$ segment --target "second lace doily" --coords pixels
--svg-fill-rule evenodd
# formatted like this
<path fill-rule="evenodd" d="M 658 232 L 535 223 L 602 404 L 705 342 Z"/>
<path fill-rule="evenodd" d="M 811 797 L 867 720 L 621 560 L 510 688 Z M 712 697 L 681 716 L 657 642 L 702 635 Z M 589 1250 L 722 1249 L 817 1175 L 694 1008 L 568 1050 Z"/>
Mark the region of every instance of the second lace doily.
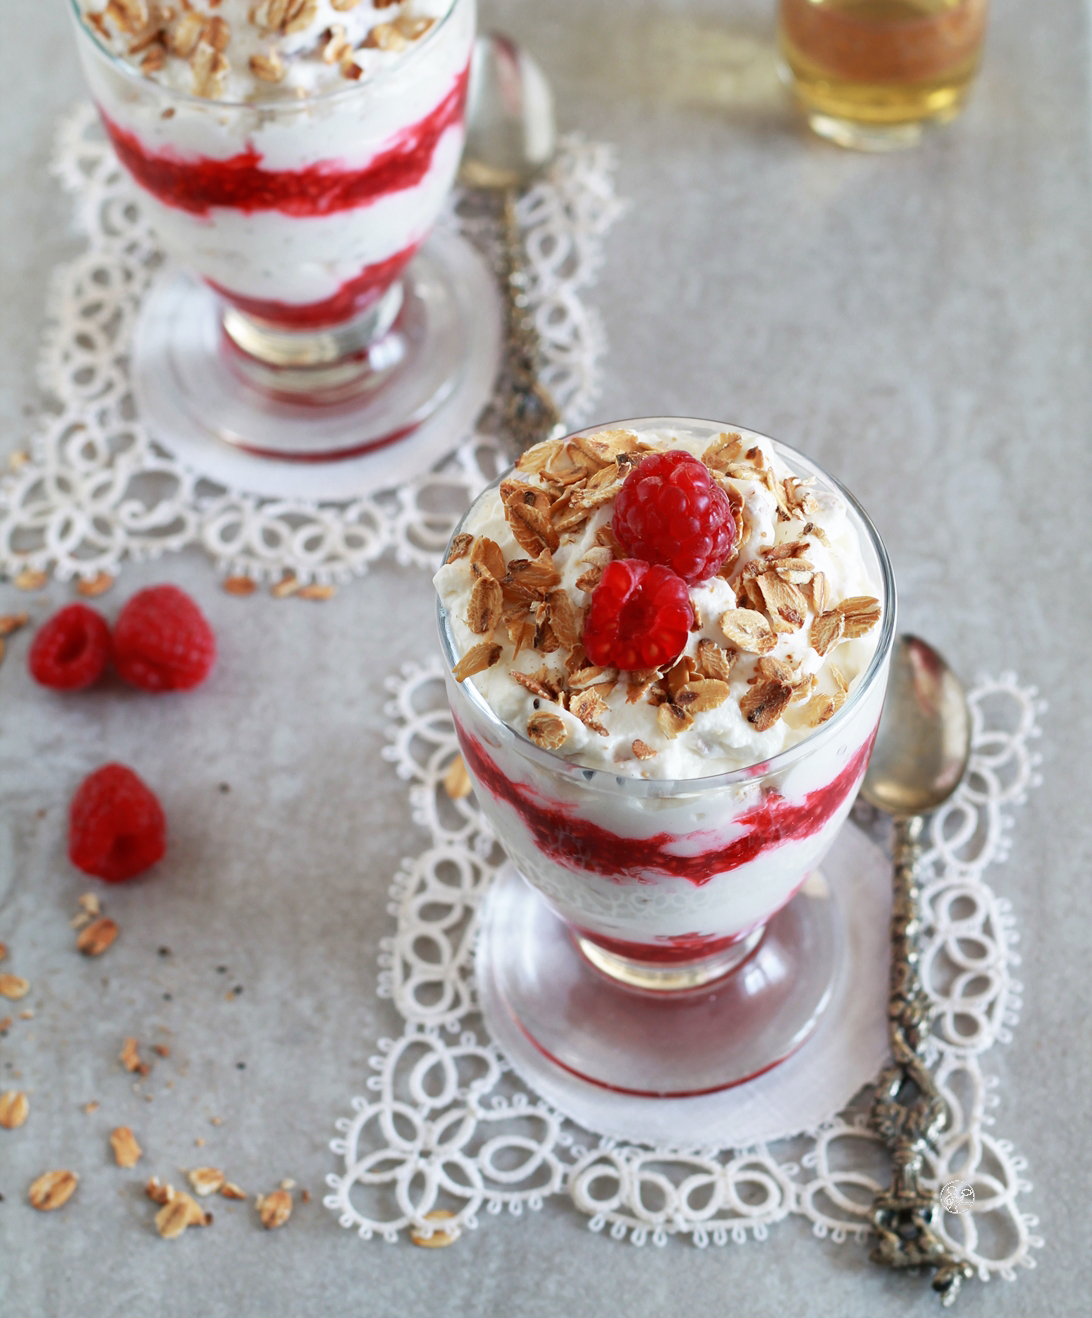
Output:
<path fill-rule="evenodd" d="M 810 1220 L 815 1235 L 837 1241 L 866 1239 L 871 1197 L 887 1173 L 883 1150 L 867 1127 L 868 1089 L 845 1110 L 792 1139 L 742 1148 L 690 1148 L 681 1130 L 677 1142 L 659 1148 L 588 1134 L 556 1112 L 517 1077 L 483 1027 L 475 997 L 473 961 L 478 911 L 503 857 L 472 797 L 451 801 L 442 785 L 457 745 L 437 663 L 391 678 L 389 758 L 408 783 L 414 820 L 430 835 L 426 850 L 404 863 L 390 891 L 395 933 L 382 943 L 379 994 L 391 999 L 405 1023 L 400 1037 L 379 1039 L 364 1088 L 331 1145 L 342 1169 L 329 1175 L 326 1205 L 363 1238 L 395 1241 L 408 1230 L 429 1232 L 428 1213 L 446 1209 L 445 1232 L 476 1227 L 485 1215 L 539 1208 L 547 1197 L 566 1194 L 593 1230 L 640 1245 L 684 1236 L 699 1246 L 766 1238 L 771 1226 L 795 1213 Z M 941 1230 L 950 1249 L 971 1262 L 984 1280 L 1035 1265 L 1037 1219 L 1023 1208 L 1025 1159 L 993 1131 L 997 1081 L 982 1071 L 982 1058 L 997 1042 L 1008 1043 L 1020 1004 L 1017 939 L 1010 902 L 995 893 L 985 874 L 1007 854 L 1011 812 L 1038 780 L 1032 742 L 1038 734 L 1036 692 L 1005 676 L 980 682 L 972 692 L 973 753 L 969 774 L 957 794 L 931 821 L 925 907 L 924 976 L 937 1008 L 931 1062 L 950 1112 L 947 1132 L 928 1168 L 931 1185 L 964 1179 L 976 1192 L 973 1212 L 942 1214 Z"/>

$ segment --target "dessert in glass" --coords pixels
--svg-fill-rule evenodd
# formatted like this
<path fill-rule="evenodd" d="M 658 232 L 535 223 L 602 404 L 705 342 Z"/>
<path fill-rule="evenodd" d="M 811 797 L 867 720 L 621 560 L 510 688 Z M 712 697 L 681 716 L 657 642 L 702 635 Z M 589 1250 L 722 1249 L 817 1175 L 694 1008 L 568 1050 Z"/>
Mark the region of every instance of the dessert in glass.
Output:
<path fill-rule="evenodd" d="M 895 620 L 894 581 L 883 545 L 863 510 L 835 480 L 799 453 L 760 435 L 697 419 L 646 418 L 539 444 L 479 497 L 463 521 L 436 579 L 450 702 L 462 752 L 478 801 L 519 875 L 493 892 L 484 936 L 498 993 L 524 1033 L 564 1070 L 631 1094 L 694 1094 L 724 1088 L 760 1073 L 792 1053 L 815 1028 L 832 995 L 840 963 L 840 924 L 818 867 L 844 821 L 866 767 L 882 706 Z"/>
<path fill-rule="evenodd" d="M 186 272 L 155 285 L 143 315 L 156 359 L 147 365 L 164 402 L 224 439 L 259 452 L 310 458 L 366 451 L 407 434 L 451 392 L 464 362 L 466 313 L 457 278 L 436 255 L 421 251 L 450 193 L 460 157 L 475 14 L 474 0 L 223 0 L 219 4 L 141 0 L 72 0 L 83 68 L 118 159 L 138 186 L 151 223 L 169 257 Z"/>

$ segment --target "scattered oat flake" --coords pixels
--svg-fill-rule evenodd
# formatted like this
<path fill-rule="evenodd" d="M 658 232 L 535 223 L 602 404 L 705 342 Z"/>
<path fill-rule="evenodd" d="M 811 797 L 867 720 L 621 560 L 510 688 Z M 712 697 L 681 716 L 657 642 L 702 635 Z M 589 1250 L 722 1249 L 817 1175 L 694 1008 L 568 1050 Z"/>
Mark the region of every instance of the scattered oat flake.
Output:
<path fill-rule="evenodd" d="M 472 790 L 472 783 L 464 761 L 460 754 L 456 754 L 442 779 L 444 791 L 451 800 L 460 800 L 466 798 Z"/>
<path fill-rule="evenodd" d="M 115 579 L 112 575 L 101 570 L 92 578 L 82 578 L 77 582 L 76 589 L 78 594 L 86 598 L 94 598 L 105 594 L 114 585 Z"/>
<path fill-rule="evenodd" d="M 92 1114 L 98 1110 L 100 1106 L 99 1102 L 95 1100 L 91 1100 L 83 1105 L 83 1109 L 84 1113 L 89 1115 Z"/>
<path fill-rule="evenodd" d="M 139 1047 L 137 1039 L 133 1037 L 126 1037 L 119 1057 L 125 1069 L 131 1073 L 144 1073 L 142 1069 L 143 1065 L 139 1054 Z"/>
<path fill-rule="evenodd" d="M 68 1170 L 53 1170 L 45 1173 L 37 1178 L 29 1188 L 28 1196 L 30 1204 L 39 1211 L 54 1211 L 68 1202 L 77 1187 L 79 1176 Z"/>
<path fill-rule="evenodd" d="M 257 589 L 257 583 L 247 576 L 230 576 L 223 580 L 222 587 L 227 594 L 240 597 L 252 595 Z"/>
<path fill-rule="evenodd" d="M 222 1125 L 222 1117 L 214 1116 L 209 1119 L 211 1125 L 218 1126 Z"/>
<path fill-rule="evenodd" d="M 145 1186 L 145 1192 L 148 1198 L 160 1205 L 168 1203 L 175 1196 L 173 1186 L 161 1182 L 158 1176 L 151 1176 Z"/>
<path fill-rule="evenodd" d="M 246 1194 L 237 1184 L 227 1181 L 220 1187 L 219 1193 L 222 1197 L 233 1200 L 246 1200 Z"/>
<path fill-rule="evenodd" d="M 311 1195 L 308 1189 L 304 1188 L 301 1192 L 301 1202 L 308 1205 L 311 1201 Z"/>
<path fill-rule="evenodd" d="M 0 1034 L 6 1033 L 13 1023 L 13 1019 L 10 1015 L 0 1018 Z"/>
<path fill-rule="evenodd" d="M 289 1191 L 278 1189 L 267 1195 L 258 1195 L 256 1201 L 256 1206 L 261 1222 L 266 1229 L 275 1229 L 285 1224 L 291 1215 L 292 1207 L 292 1199 Z"/>
<path fill-rule="evenodd" d="M 98 916 L 101 912 L 101 904 L 98 895 L 93 892 L 86 892 L 79 897 L 76 904 L 86 913 L 92 916 Z"/>
<path fill-rule="evenodd" d="M 23 1020 L 28 1020 L 33 1019 L 35 1014 L 32 1008 L 19 1012 L 19 1018 Z"/>
<path fill-rule="evenodd" d="M 132 1168 L 139 1160 L 143 1152 L 131 1129 L 126 1126 L 120 1126 L 113 1131 L 110 1137 L 110 1142 L 117 1165 L 123 1168 Z"/>
<path fill-rule="evenodd" d="M 301 590 L 301 584 L 295 575 L 287 575 L 271 587 L 271 594 L 274 598 L 281 599 L 286 598 Z"/>
<path fill-rule="evenodd" d="M 189 1226 L 205 1226 L 211 1224 L 211 1214 L 207 1214 L 190 1195 L 180 1191 L 175 1191 L 155 1216 L 155 1223 L 161 1237 L 168 1239 L 178 1238 Z"/>
<path fill-rule="evenodd" d="M 0 961 L 6 959 L 8 952 L 7 945 L 0 941 Z"/>
<path fill-rule="evenodd" d="M 0 615 L 0 638 L 6 638 L 26 625 L 29 616 L 25 613 Z"/>
<path fill-rule="evenodd" d="M 116 922 L 108 917 L 98 917 L 79 933 L 76 942 L 77 950 L 89 957 L 96 957 L 101 955 L 111 946 L 118 936 L 119 928 Z"/>
<path fill-rule="evenodd" d="M 170 1056 L 171 1049 L 168 1045 L 162 1044 L 155 1044 L 153 1047 L 153 1051 L 162 1058 L 166 1058 Z"/>
<path fill-rule="evenodd" d="M 26 996 L 31 987 L 29 981 L 20 976 L 5 973 L 0 975 L 0 996 L 13 1000 L 18 1000 Z"/>
<path fill-rule="evenodd" d="M 29 1108 L 27 1097 L 23 1091 L 10 1090 L 0 1094 L 0 1127 L 10 1130 L 22 1126 L 27 1119 Z"/>
<path fill-rule="evenodd" d="M 25 568 L 16 575 L 13 583 L 17 589 L 25 591 L 36 591 L 45 587 L 48 581 L 48 575 L 43 571 Z"/>
<path fill-rule="evenodd" d="M 291 1178 L 285 1178 L 280 1183 L 279 1188 L 283 1190 L 290 1190 L 296 1188 L 296 1181 Z"/>
<path fill-rule="evenodd" d="M 427 1248 L 442 1248 L 450 1245 L 458 1239 L 461 1233 L 458 1227 L 447 1230 L 436 1228 L 431 1229 L 416 1227 L 410 1233 L 410 1240 L 416 1245 Z M 455 1214 L 446 1210 L 434 1210 L 425 1215 L 423 1223 L 435 1223 L 454 1220 Z"/>
<path fill-rule="evenodd" d="M 188 1174 L 188 1179 L 193 1189 L 197 1195 L 204 1197 L 214 1194 L 225 1184 L 226 1178 L 221 1170 L 211 1167 L 201 1167 L 190 1170 Z"/>

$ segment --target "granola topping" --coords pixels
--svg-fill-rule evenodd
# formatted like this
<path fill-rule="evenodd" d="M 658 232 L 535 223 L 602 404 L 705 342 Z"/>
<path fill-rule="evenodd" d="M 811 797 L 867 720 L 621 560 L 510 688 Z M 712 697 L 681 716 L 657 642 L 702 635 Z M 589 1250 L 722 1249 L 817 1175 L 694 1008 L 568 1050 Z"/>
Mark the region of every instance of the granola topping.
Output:
<path fill-rule="evenodd" d="M 363 79 L 418 43 L 448 11 L 452 0 L 277 0 L 181 0 L 181 4 L 152 0 L 79 0 L 88 25 L 106 47 L 147 76 L 177 91 L 207 99 L 264 100 L 273 96 L 318 94 Z"/>
<path fill-rule="evenodd" d="M 537 746 L 585 765 L 639 777 L 700 778 L 760 762 L 810 735 L 837 713 L 868 666 L 878 642 L 882 610 L 879 570 L 841 497 L 834 490 L 794 475 L 766 438 L 726 432 L 710 440 L 683 432 L 611 430 L 539 444 L 521 457 L 514 472 L 481 496 L 435 578 L 460 657 L 453 676 L 474 685 L 499 717 Z M 695 622 L 682 656 L 669 669 L 622 673 L 590 664 L 582 641 L 589 603 L 609 562 L 627 555 L 610 528 L 614 501 L 628 474 L 647 454 L 681 449 L 704 462 L 729 500 L 739 532 L 732 554 L 716 576 L 688 589 Z"/>

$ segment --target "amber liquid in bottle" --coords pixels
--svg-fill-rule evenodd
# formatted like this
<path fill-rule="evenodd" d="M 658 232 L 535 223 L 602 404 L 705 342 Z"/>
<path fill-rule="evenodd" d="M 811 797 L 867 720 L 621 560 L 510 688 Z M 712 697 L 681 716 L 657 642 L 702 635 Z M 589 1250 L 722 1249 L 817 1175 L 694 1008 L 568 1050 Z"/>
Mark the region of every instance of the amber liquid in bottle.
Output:
<path fill-rule="evenodd" d="M 959 112 L 978 67 L 986 22 L 987 0 L 780 0 L 779 47 L 786 74 L 817 132 L 849 145 L 883 147 L 886 134 L 895 146 L 915 139 L 924 121 L 949 119 Z"/>

